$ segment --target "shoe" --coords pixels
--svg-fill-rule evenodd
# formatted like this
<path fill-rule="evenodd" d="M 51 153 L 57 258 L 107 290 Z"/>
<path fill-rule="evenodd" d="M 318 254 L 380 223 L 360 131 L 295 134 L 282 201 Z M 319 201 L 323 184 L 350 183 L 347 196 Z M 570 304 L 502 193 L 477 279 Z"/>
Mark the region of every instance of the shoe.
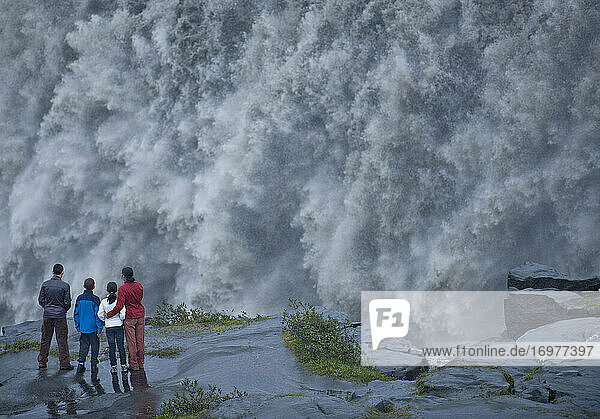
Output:
<path fill-rule="evenodd" d="M 43 363 L 39 363 L 38 368 L 41 369 L 45 369 L 47 368 L 47 364 Z"/>
<path fill-rule="evenodd" d="M 85 367 L 83 363 L 79 363 L 77 369 L 76 373 L 79 374 L 83 374 L 85 370 Z"/>
<path fill-rule="evenodd" d="M 60 369 L 61 370 L 73 370 L 74 368 L 74 366 L 69 364 L 70 365 L 65 366 L 61 366 Z"/>
<path fill-rule="evenodd" d="M 116 374 L 118 371 L 118 369 L 116 365 L 112 365 L 114 366 L 111 366 L 111 371 L 110 369 L 111 374 Z"/>

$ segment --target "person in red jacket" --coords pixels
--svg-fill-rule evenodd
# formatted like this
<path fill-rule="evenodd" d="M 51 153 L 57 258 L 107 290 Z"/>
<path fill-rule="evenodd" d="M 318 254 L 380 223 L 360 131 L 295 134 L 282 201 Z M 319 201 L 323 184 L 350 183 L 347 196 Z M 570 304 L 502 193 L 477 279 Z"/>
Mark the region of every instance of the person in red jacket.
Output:
<path fill-rule="evenodd" d="M 116 306 L 106 314 L 106 319 L 119 314 L 122 308 L 126 307 L 126 313 L 124 323 L 125 334 L 129 356 L 129 368 L 133 371 L 138 371 L 144 367 L 144 338 L 145 316 L 145 309 L 141 302 L 143 295 L 143 288 L 141 284 L 135 280 L 132 267 L 126 267 L 122 269 L 123 285 L 119 287 Z"/>

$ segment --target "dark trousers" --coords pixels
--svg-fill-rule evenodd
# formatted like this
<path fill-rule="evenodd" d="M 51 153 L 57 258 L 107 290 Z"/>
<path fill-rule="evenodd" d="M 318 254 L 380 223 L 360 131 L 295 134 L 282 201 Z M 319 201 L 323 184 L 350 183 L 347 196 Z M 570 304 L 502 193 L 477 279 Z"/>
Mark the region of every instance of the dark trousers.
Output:
<path fill-rule="evenodd" d="M 40 346 L 40 352 L 38 356 L 38 362 L 41 364 L 47 364 L 50 346 L 54 332 L 56 331 L 56 339 L 58 346 L 60 367 L 70 366 L 70 357 L 67 339 L 68 337 L 68 327 L 66 318 L 43 318 L 42 331 L 41 329 L 42 334 Z"/>
<path fill-rule="evenodd" d="M 123 326 L 118 326 L 116 327 L 106 327 L 106 336 L 109 348 L 109 357 L 111 366 L 117 366 L 116 352 L 117 348 L 119 352 L 120 365 L 127 365 L 126 354 L 124 344 L 124 330 Z"/>
<path fill-rule="evenodd" d="M 99 339 L 96 333 L 81 333 L 80 338 L 79 363 L 85 363 L 88 352 L 91 346 L 91 365 L 98 365 L 99 343 Z"/>

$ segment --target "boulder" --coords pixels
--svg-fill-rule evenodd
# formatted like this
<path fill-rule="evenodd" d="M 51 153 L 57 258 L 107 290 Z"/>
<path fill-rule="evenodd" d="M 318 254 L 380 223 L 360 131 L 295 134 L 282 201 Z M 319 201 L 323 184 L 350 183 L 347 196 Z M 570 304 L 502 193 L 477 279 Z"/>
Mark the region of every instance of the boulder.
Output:
<path fill-rule="evenodd" d="M 525 293 L 521 294 L 517 293 L 509 293 L 504 302 L 504 314 L 507 337 L 511 339 L 517 339 L 529 330 L 551 323 L 568 318 L 567 310 L 559 305 L 554 299 L 545 295 Z"/>
<path fill-rule="evenodd" d="M 516 342 L 596 342 L 600 341 L 600 318 L 596 317 L 589 317 L 587 318 L 581 318 L 559 321 L 536 328 L 528 331 L 519 338 Z"/>
<path fill-rule="evenodd" d="M 528 289 L 548 289 L 574 291 L 597 291 L 600 287 L 600 277 L 578 278 L 571 277 L 561 273 L 554 268 L 533 262 L 525 262 L 525 264 L 519 267 L 511 269 L 508 274 L 508 289 L 515 289 L 519 290 Z"/>

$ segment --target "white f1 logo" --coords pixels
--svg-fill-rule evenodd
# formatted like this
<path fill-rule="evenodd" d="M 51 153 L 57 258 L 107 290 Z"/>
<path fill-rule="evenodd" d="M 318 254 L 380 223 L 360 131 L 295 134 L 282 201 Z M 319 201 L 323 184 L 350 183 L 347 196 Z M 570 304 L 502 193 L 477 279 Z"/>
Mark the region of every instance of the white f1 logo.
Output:
<path fill-rule="evenodd" d="M 372 342 L 372 346 L 375 351 L 378 348 L 379 344 L 384 338 L 393 337 L 405 337 L 409 331 L 410 308 L 410 303 L 404 299 L 376 299 L 370 301 L 369 308 Z"/>

